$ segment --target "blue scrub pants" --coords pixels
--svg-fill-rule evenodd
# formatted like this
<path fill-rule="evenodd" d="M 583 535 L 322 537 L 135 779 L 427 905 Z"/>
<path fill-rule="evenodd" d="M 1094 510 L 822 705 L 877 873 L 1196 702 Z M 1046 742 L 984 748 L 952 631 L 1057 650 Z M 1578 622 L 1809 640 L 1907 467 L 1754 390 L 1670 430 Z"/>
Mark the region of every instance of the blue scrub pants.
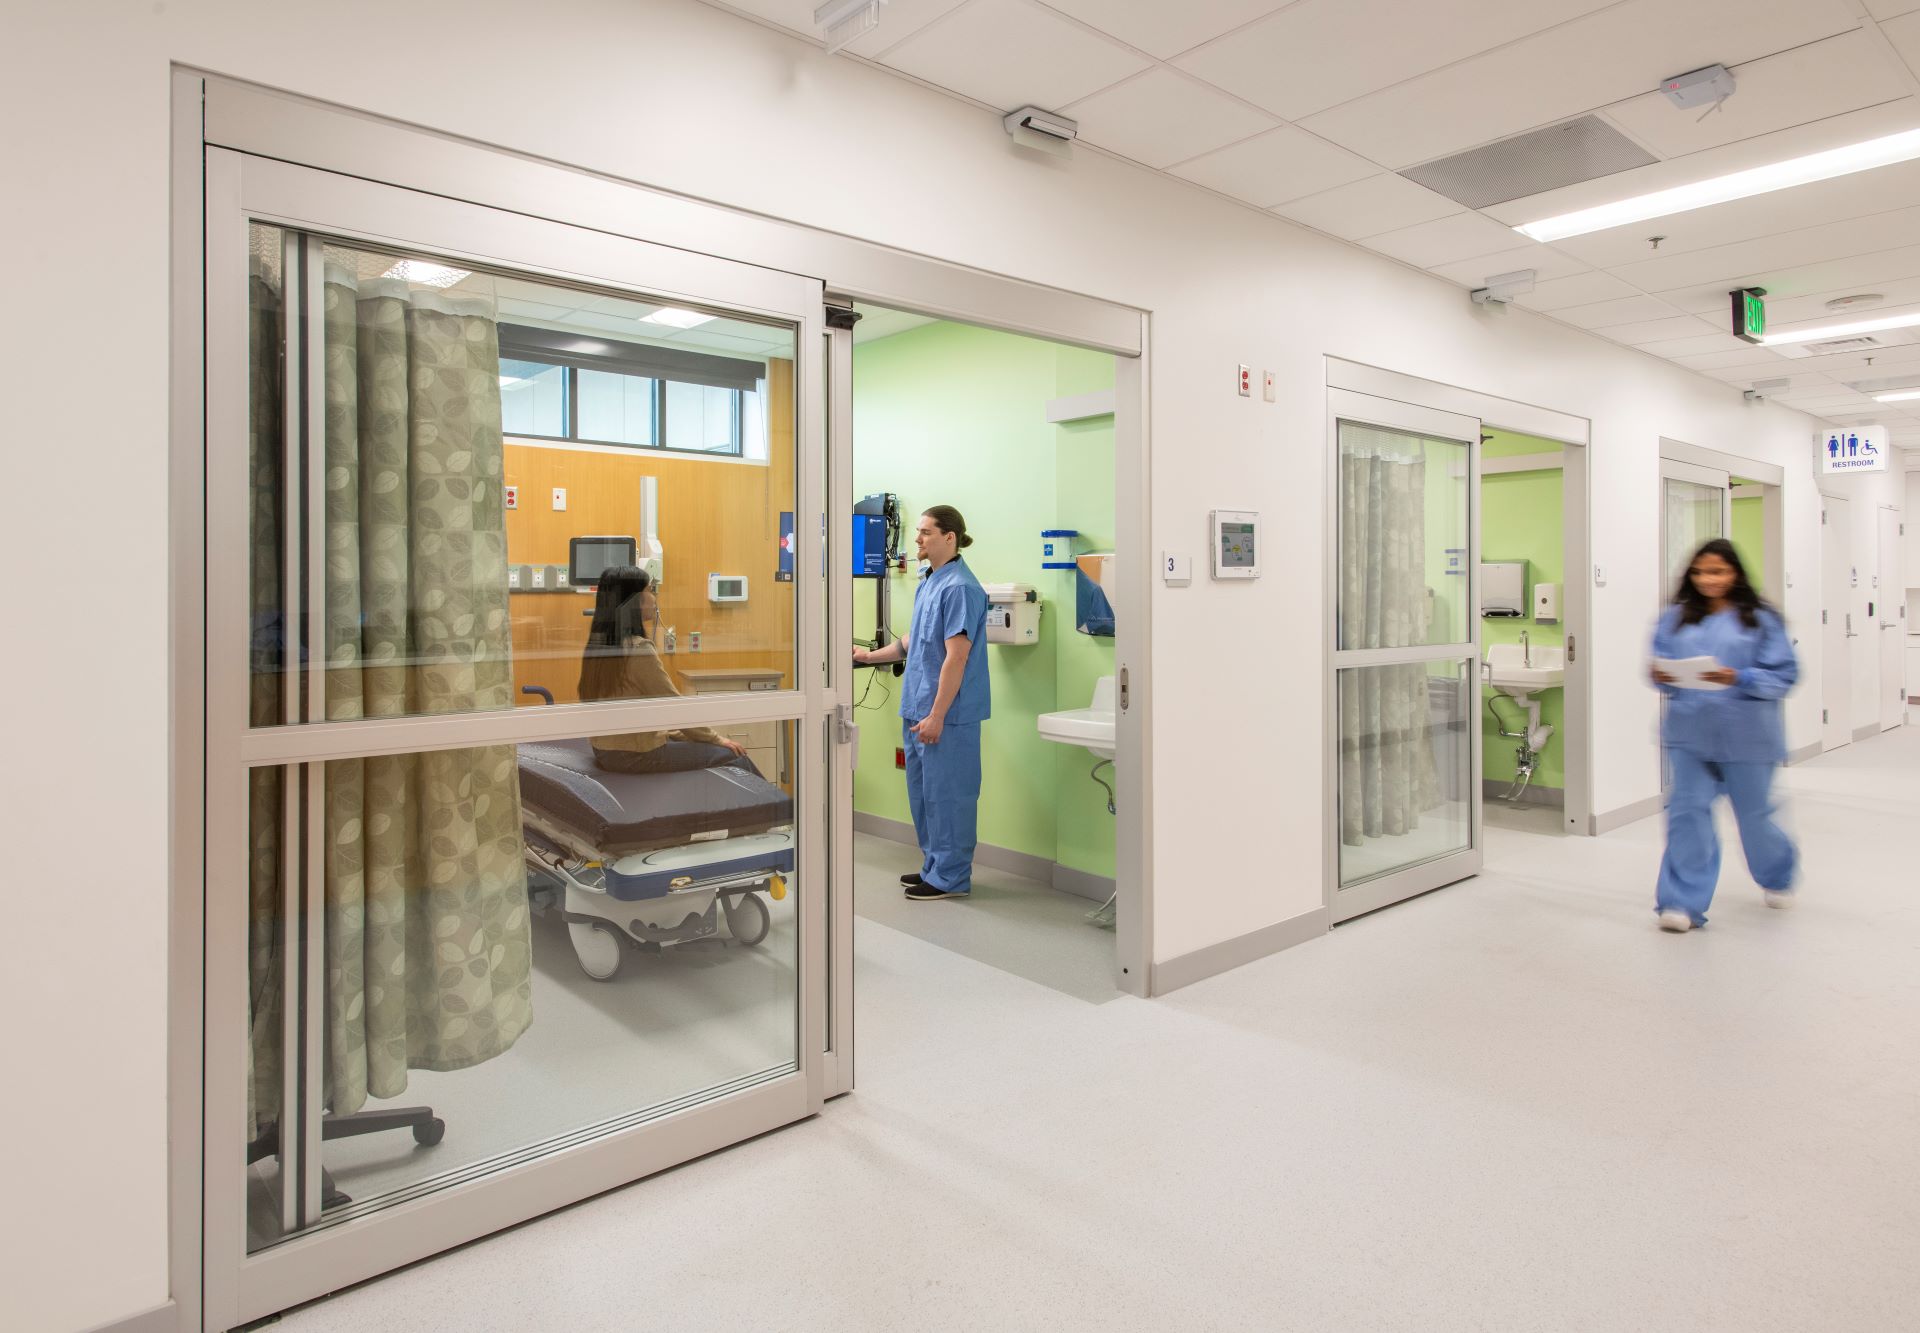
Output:
<path fill-rule="evenodd" d="M 1667 843 L 1657 885 L 1656 910 L 1684 910 L 1696 926 L 1703 924 L 1717 885 L 1721 849 L 1713 821 L 1713 804 L 1723 791 L 1731 801 L 1749 871 L 1762 889 L 1785 890 L 1793 886 L 1798 860 L 1797 848 L 1776 821 L 1771 791 L 1777 765 L 1770 763 L 1709 761 L 1677 748 L 1665 751 L 1673 779 L 1666 806 Z"/>
<path fill-rule="evenodd" d="M 925 883 L 945 892 L 970 892 L 972 863 L 977 839 L 977 809 L 982 780 L 980 723 L 944 725 L 939 742 L 925 745 L 911 730 L 915 720 L 906 720 L 903 727 L 907 785 L 912 822 L 924 857 L 920 873 Z"/>

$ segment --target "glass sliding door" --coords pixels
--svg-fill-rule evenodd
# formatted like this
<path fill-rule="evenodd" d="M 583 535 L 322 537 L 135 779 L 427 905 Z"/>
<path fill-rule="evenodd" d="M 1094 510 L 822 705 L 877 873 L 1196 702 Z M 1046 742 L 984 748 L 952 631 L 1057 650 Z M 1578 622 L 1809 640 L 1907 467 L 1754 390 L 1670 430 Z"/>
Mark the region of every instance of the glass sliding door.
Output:
<path fill-rule="evenodd" d="M 1662 513 L 1663 587 L 1661 605 L 1669 602 L 1694 553 L 1708 540 L 1727 537 L 1731 526 L 1731 479 L 1725 471 L 1671 459 L 1662 459 Z"/>
<path fill-rule="evenodd" d="M 819 282 L 215 150 L 208 157 L 208 783 L 206 1185 L 207 1326 L 230 1327 L 816 1112 L 826 1094 L 829 776 L 842 761 L 824 652 L 830 588 L 820 544 L 792 543 L 792 580 L 780 581 L 782 533 L 820 531 L 825 517 L 822 288 Z"/>
<path fill-rule="evenodd" d="M 1477 492 L 1479 423 L 1470 418 L 1330 389 L 1330 494 L 1332 545 L 1329 575 L 1331 657 L 1327 691 L 1330 726 L 1328 776 L 1333 808 L 1328 837 L 1332 919 L 1338 922 L 1473 874 L 1481 864 Z"/>

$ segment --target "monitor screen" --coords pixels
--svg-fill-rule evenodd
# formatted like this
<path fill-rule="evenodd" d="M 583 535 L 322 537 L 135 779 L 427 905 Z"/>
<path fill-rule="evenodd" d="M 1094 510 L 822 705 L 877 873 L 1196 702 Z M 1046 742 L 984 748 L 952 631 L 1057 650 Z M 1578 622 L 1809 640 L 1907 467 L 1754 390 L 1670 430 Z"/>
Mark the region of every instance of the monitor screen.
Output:
<path fill-rule="evenodd" d="M 605 569 L 634 565 L 637 560 L 637 540 L 630 536 L 604 535 L 573 537 L 570 541 L 570 558 L 569 579 L 575 588 L 595 587 Z"/>

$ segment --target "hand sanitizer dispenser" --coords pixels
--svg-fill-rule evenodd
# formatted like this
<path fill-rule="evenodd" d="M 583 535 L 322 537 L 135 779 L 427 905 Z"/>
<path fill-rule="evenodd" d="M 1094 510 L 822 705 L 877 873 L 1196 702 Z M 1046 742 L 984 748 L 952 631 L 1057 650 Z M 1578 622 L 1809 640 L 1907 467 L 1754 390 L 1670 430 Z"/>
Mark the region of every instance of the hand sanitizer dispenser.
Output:
<path fill-rule="evenodd" d="M 1560 596 L 1560 586 L 1556 584 L 1540 583 L 1534 585 L 1532 611 L 1535 622 L 1542 624 L 1553 624 L 1559 621 L 1558 607 Z"/>

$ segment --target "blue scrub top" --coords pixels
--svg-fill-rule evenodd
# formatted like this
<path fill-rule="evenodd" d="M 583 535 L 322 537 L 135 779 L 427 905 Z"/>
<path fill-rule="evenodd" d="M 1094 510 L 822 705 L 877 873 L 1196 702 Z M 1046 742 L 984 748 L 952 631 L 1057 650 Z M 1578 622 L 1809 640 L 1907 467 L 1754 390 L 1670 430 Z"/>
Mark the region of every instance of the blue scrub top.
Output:
<path fill-rule="evenodd" d="M 912 722 L 929 716 L 937 696 L 940 673 L 946 658 L 946 639 L 963 633 L 971 643 L 959 689 L 944 721 L 957 725 L 986 721 L 991 712 L 985 626 L 988 602 L 984 589 L 962 559 L 957 558 L 929 574 L 915 598 L 909 635 L 899 715 Z"/>
<path fill-rule="evenodd" d="M 1736 684 L 1723 690 L 1684 689 L 1664 685 L 1658 686 L 1668 699 L 1662 730 L 1663 743 L 1708 761 L 1781 763 L 1786 757 L 1781 700 L 1796 683 L 1799 665 L 1781 616 L 1765 608 L 1757 613 L 1757 627 L 1746 627 L 1738 610 L 1731 607 L 1690 626 L 1680 626 L 1681 609 L 1674 605 L 1662 615 L 1653 637 L 1652 656 L 1676 660 L 1708 655 L 1736 672 Z"/>

